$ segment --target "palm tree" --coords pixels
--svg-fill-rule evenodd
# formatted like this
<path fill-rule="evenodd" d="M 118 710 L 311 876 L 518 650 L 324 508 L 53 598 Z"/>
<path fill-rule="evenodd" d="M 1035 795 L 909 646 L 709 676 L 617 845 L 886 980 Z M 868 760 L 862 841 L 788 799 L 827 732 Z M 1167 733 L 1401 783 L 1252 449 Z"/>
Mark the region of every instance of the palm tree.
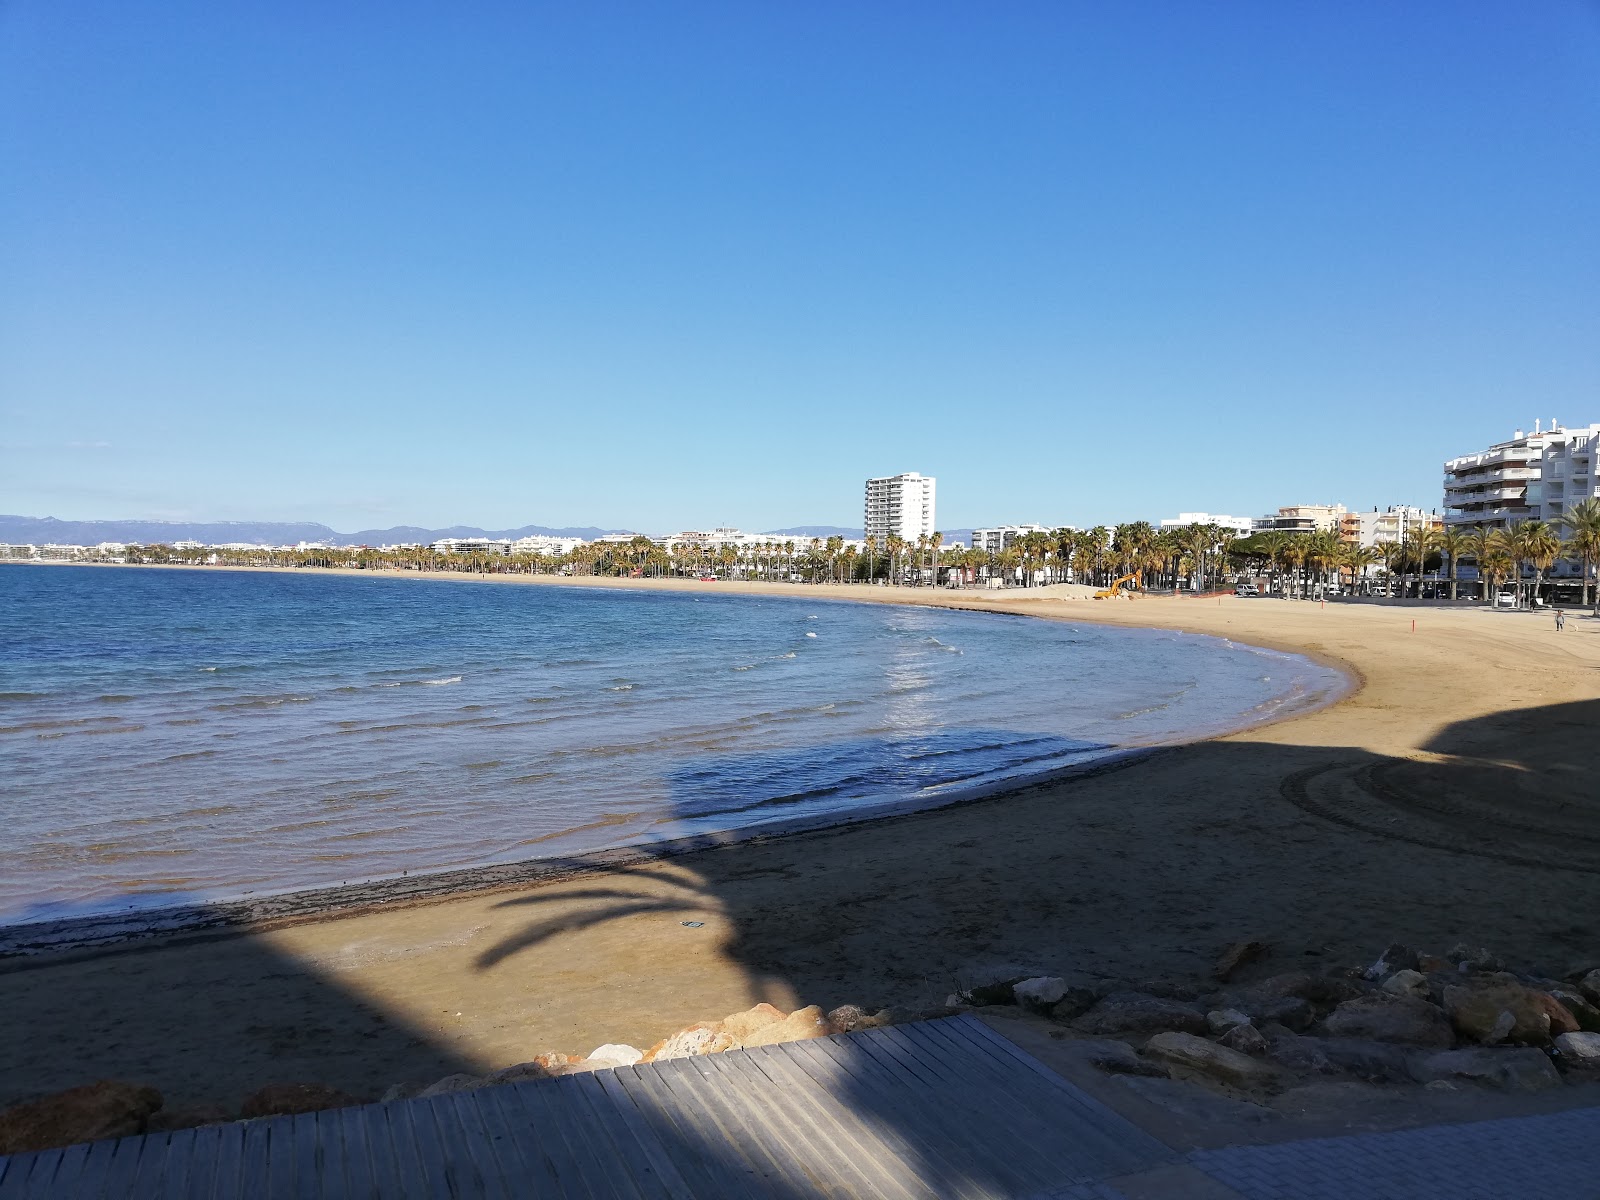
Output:
<path fill-rule="evenodd" d="M 1435 542 L 1437 531 L 1423 523 L 1411 527 L 1405 534 L 1402 542 L 1404 553 L 1404 569 L 1408 568 L 1411 561 L 1416 562 L 1416 575 L 1417 597 L 1421 598 L 1423 577 L 1425 570 L 1427 557 Z M 1403 573 L 1402 580 L 1402 592 L 1408 591 Z"/>
<path fill-rule="evenodd" d="M 1596 562 L 1600 560 L 1600 499 L 1590 498 L 1572 504 L 1557 523 L 1571 534 L 1567 544 L 1571 552 L 1579 558 L 1581 564 L 1580 603 L 1586 606 L 1590 603 L 1591 576 Z M 1600 613 L 1600 586 L 1595 591 L 1595 609 Z"/>
<path fill-rule="evenodd" d="M 1530 519 L 1519 523 L 1513 531 L 1512 538 L 1517 558 L 1532 565 L 1535 573 L 1529 602 L 1531 607 L 1542 589 L 1545 572 L 1561 554 L 1561 543 L 1558 533 L 1551 525 L 1541 520 Z"/>
<path fill-rule="evenodd" d="M 1381 553 L 1375 548 L 1356 545 L 1347 545 L 1342 548 L 1337 560 L 1340 569 L 1348 569 L 1351 573 L 1351 595 L 1357 594 L 1362 579 L 1369 568 L 1382 559 Z"/>
<path fill-rule="evenodd" d="M 1455 601 L 1458 597 L 1458 563 L 1463 554 L 1468 551 L 1471 545 L 1471 536 L 1458 526 L 1447 526 L 1435 533 L 1434 546 L 1449 559 L 1448 577 L 1450 588 L 1449 599 Z"/>

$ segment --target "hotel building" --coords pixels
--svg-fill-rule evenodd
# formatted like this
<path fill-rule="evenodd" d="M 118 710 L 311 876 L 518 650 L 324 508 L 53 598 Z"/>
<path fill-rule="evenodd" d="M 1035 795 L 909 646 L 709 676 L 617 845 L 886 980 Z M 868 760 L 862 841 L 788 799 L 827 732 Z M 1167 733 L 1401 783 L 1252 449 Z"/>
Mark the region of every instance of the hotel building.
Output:
<path fill-rule="evenodd" d="M 1444 520 L 1448 525 L 1504 529 L 1526 519 L 1557 520 L 1575 502 L 1600 496 L 1600 474 L 1597 470 L 1597 452 L 1600 448 L 1600 423 L 1572 429 L 1553 422 L 1550 431 L 1542 431 L 1538 421 L 1532 434 L 1517 429 L 1512 439 L 1493 445 L 1484 451 L 1451 459 L 1444 464 Z"/>
<path fill-rule="evenodd" d="M 1341 516 L 1339 527 L 1340 540 L 1346 544 L 1370 548 L 1382 543 L 1400 543 L 1416 528 L 1438 529 L 1443 527 L 1443 520 L 1439 515 L 1409 506 L 1391 506 L 1384 511 L 1350 512 Z"/>
<path fill-rule="evenodd" d="M 1022 524 L 972 530 L 971 548 L 991 554 L 998 554 L 1021 538 L 1034 533 L 1052 534 L 1054 530 L 1045 526 L 1034 524 Z"/>
<path fill-rule="evenodd" d="M 867 480 L 865 485 L 864 536 L 881 541 L 892 535 L 911 542 L 935 532 L 935 479 L 910 472 L 892 476 Z"/>

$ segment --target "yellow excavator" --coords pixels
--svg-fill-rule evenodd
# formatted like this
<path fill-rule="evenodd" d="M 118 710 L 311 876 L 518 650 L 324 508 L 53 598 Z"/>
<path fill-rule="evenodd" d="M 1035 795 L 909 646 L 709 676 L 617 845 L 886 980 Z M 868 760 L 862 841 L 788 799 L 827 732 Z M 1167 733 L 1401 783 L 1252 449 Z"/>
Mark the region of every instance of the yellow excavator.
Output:
<path fill-rule="evenodd" d="M 1131 588 L 1135 590 L 1142 586 L 1142 572 L 1137 571 L 1115 579 L 1108 588 L 1095 593 L 1093 599 L 1117 598 L 1122 590 L 1122 585 L 1131 583 Z"/>

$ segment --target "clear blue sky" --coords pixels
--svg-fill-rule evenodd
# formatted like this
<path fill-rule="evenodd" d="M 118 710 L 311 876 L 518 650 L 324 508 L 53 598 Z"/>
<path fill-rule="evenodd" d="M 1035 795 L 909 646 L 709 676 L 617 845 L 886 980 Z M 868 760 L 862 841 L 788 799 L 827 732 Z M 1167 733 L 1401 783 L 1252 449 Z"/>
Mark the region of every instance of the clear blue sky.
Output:
<path fill-rule="evenodd" d="M 1252 515 L 1286 502 L 1439 503 L 1439 462 L 1544 419 L 1600 421 L 1600 6 L 1578 0 L 1147 3 L 406 3 L 0 0 L 0 511 L 38 516 L 321 520 L 343 530 L 400 523 L 674 528 L 859 522 L 862 478 L 910 469 L 938 476 L 944 528 L 996 521 L 1097 523 L 1198 509 Z"/>

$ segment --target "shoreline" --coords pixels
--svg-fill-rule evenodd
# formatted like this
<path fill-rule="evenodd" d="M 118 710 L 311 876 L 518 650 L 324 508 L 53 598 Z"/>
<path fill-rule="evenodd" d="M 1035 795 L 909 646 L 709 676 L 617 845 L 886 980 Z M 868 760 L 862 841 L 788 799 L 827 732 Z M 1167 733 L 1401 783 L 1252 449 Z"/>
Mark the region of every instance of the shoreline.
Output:
<path fill-rule="evenodd" d="M 587 872 L 211 935 L 159 936 L 101 950 L 40 952 L 0 970 L 0 1002 L 31 1035 L 0 1052 L 0 1103 L 109 1076 L 149 1081 L 179 1102 L 242 1094 L 270 1082 L 304 1078 L 375 1096 L 394 1081 L 486 1072 L 551 1051 L 582 1054 L 607 1041 L 649 1045 L 674 1030 L 767 1001 L 788 1012 L 808 1004 L 925 1008 L 984 978 L 1083 971 L 1130 981 L 1203 978 L 1226 945 L 1251 938 L 1272 946 L 1264 974 L 1368 960 L 1376 945 L 1486 946 L 1516 966 L 1600 966 L 1600 621 L 1574 615 L 1561 635 L 1547 619 L 1481 610 L 1410 610 L 1264 599 L 1049 602 L 1016 596 L 959 598 L 925 589 L 862 588 L 868 598 L 1205 634 L 1345 666 L 1362 684 L 1319 710 L 1156 753 L 1112 770 L 982 801 L 711 847 Z M 838 588 L 768 585 L 813 601 L 854 598 Z"/>
<path fill-rule="evenodd" d="M 912 816 L 949 807 L 991 801 L 1123 768 L 1162 751 L 1227 737 L 1307 715 L 1339 703 L 1361 690 L 1361 677 L 1348 663 L 1287 648 L 1199 633 L 1229 645 L 1302 659 L 1338 673 L 1342 684 L 1291 702 L 1288 692 L 1275 698 L 1273 711 L 1264 717 L 1160 742 L 1112 747 L 1094 759 L 973 785 L 938 785 L 907 795 L 868 799 L 860 807 L 685 834 L 651 841 L 604 845 L 548 856 L 415 870 L 336 883 L 310 884 L 168 904 L 0 923 L 0 971 L 17 969 L 19 962 L 40 954 L 87 953 L 125 947 L 149 939 L 227 936 L 355 915 L 389 905 L 391 910 L 596 873 L 713 848 Z M 665 579 L 542 576 L 172 564 L 55 563 L 60 566 L 145 567 L 161 570 L 282 573 L 444 581 L 518 583 L 661 592 L 700 591 L 841 603 L 876 603 L 1069 621 L 1075 612 L 1017 610 L 1016 604 L 1062 603 L 1060 597 L 980 593 L 952 597 L 953 589 L 775 583 Z M 795 595 L 796 588 L 825 589 L 833 595 Z"/>

